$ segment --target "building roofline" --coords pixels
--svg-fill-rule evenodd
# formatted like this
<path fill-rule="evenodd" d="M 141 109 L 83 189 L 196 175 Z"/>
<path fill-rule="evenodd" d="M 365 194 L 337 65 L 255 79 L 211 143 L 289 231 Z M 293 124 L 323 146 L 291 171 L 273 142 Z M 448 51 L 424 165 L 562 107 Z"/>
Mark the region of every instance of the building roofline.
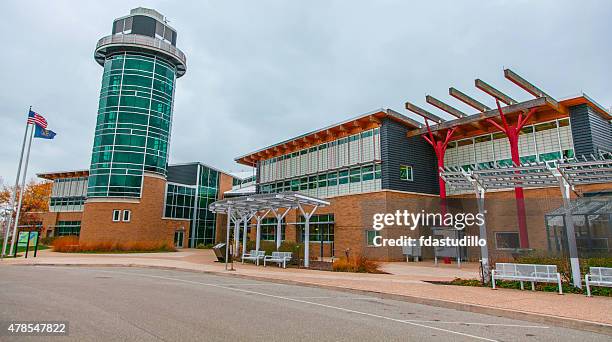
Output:
<path fill-rule="evenodd" d="M 597 102 L 595 100 L 585 93 L 580 93 L 579 95 L 571 96 L 558 102 L 566 106 L 572 106 L 577 104 L 581 104 L 583 103 L 588 104 L 607 120 L 612 120 L 612 115 L 609 110 Z"/>
<path fill-rule="evenodd" d="M 80 170 L 68 170 L 45 172 L 36 174 L 37 177 L 51 180 L 59 178 L 65 178 L 77 176 L 89 176 L 89 169 L 82 169 Z M 168 164 L 168 167 L 176 166 L 189 165 L 201 165 L 208 168 L 227 175 L 234 178 L 237 178 L 230 173 L 204 163 L 200 162 L 185 162 L 187 163 Z"/>
<path fill-rule="evenodd" d="M 423 127 L 421 123 L 394 110 L 387 108 L 378 108 L 378 109 L 370 111 L 318 129 L 284 140 L 280 142 L 237 157 L 233 160 L 240 163 L 243 159 L 267 150 L 273 149 L 279 146 L 299 140 L 318 133 L 337 128 L 368 117 L 372 117 L 378 114 L 382 114 L 383 117 L 388 117 L 403 124 L 408 127 L 415 128 Z M 245 164 L 251 166 L 253 165 Z"/>
<path fill-rule="evenodd" d="M 196 165 L 200 165 L 208 168 L 213 170 L 227 175 L 231 177 L 236 178 L 231 173 L 209 165 L 202 162 L 194 161 L 196 162 L 188 162 L 172 164 L 168 164 L 168 167 L 177 166 Z"/>
<path fill-rule="evenodd" d="M 568 107 L 574 106 L 580 104 L 587 104 L 594 108 L 596 112 L 607 120 L 611 120 L 612 117 L 608 111 L 585 94 L 579 94 L 581 95 L 568 98 L 560 101 L 556 105 L 554 100 L 546 96 L 539 97 L 510 105 L 501 108 L 505 115 L 524 112 L 530 109 L 537 108 L 538 112 L 545 111 L 557 113 L 558 116 L 569 116 L 569 112 Z M 470 115 L 466 117 L 445 121 L 431 126 L 432 131 L 448 130 L 454 127 L 471 125 L 491 119 L 499 117 L 499 113 L 497 109 L 492 109 L 487 111 Z M 409 131 L 408 136 L 415 136 L 427 133 L 426 127 Z"/>
<path fill-rule="evenodd" d="M 35 175 L 39 178 L 48 179 L 48 180 L 52 180 L 60 178 L 68 178 L 73 177 L 88 176 L 89 174 L 89 170 L 83 169 L 79 170 L 74 170 L 54 171 L 50 172 L 38 173 Z"/>

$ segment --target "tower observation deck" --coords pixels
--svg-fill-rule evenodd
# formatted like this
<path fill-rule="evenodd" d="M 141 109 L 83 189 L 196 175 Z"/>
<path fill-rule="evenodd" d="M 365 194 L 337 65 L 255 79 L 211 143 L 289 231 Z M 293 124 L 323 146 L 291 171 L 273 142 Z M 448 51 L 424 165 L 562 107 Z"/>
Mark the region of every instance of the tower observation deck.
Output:
<path fill-rule="evenodd" d="M 154 10 L 140 7 L 132 10 L 129 15 L 114 20 L 111 35 L 101 38 L 95 47 L 94 60 L 104 68 L 101 88 L 88 186 L 87 198 L 104 197 L 140 197 L 144 173 L 166 177 L 175 85 L 176 79 L 184 75 L 186 71 L 186 56 L 176 46 L 177 34 L 160 13 Z"/>

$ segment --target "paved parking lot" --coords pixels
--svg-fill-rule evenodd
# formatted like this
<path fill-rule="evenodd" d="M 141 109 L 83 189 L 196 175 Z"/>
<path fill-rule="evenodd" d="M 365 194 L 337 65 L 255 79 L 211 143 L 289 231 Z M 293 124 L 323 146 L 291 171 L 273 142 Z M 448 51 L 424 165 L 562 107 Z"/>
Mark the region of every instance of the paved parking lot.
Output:
<path fill-rule="evenodd" d="M 67 320 L 70 324 L 68 337 L 58 337 L 53 340 L 96 341 L 123 340 L 150 341 L 204 340 L 211 341 L 281 341 L 316 340 L 320 341 L 425 340 L 455 341 L 472 340 L 499 341 L 553 341 L 568 340 L 609 341 L 609 336 L 492 316 L 310 287 L 282 284 L 198 273 L 154 269 L 110 267 L 106 268 L 33 266 L 8 266 L 0 268 L 0 321 L 17 320 Z M 46 337 L 1 337 L 7 340 L 23 340 L 42 341 Z"/>

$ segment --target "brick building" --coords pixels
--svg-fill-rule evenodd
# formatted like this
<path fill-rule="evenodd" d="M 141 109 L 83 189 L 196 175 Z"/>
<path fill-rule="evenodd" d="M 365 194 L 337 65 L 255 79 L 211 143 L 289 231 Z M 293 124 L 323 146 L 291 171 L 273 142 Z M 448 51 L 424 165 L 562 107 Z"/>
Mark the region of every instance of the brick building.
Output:
<path fill-rule="evenodd" d="M 346 252 L 380 260 L 403 260 L 402 247 L 373 247 L 373 237 L 393 238 L 436 234 L 431 227 L 421 226 L 411 232 L 401 227 L 392 227 L 379 231 L 372 230 L 372 214 L 377 213 L 392 213 L 397 210 L 439 212 L 441 205 L 436 152 L 423 136 L 429 132 L 425 125 L 390 109 L 379 109 L 278 143 L 236 158 L 237 163 L 255 167 L 257 171 L 256 192 L 263 193 L 294 191 L 329 200 L 331 205 L 318 210 L 310 229 L 310 256 L 343 256 Z M 546 95 L 523 102 L 510 101 L 503 109 L 505 119 L 511 122 L 533 110 L 521 130 L 518 147 L 521 162 L 544 162 L 550 165 L 586 155 L 607 156 L 612 149 L 612 132 L 609 112 L 585 95 L 557 101 Z M 529 247 L 520 246 L 518 217 L 514 189 L 503 189 L 487 194 L 487 217 L 489 252 L 493 258 L 507 258 L 525 249 L 549 252 L 559 252 L 563 232 L 562 215 L 554 212 L 564 204 L 558 186 L 524 190 L 524 196 Z M 486 120 L 500 120 L 499 112 L 481 104 L 480 114 L 461 115 L 449 121 L 418 108 L 436 123 L 429 128 L 436 139 L 454 129 L 443 157 L 444 166 L 468 170 L 513 164 L 509 143 L 506 135 Z M 607 253 L 612 252 L 612 223 L 607 196 L 612 195 L 612 183 L 574 187 L 572 198 L 604 198 L 604 210 L 575 214 L 579 249 Z M 449 210 L 477 212 L 474 194 L 448 189 L 447 203 Z M 303 242 L 302 217 L 295 209 L 285 218 L 283 240 Z M 460 252 L 463 259 L 479 260 L 479 248 L 467 248 Z M 275 218 L 268 218 L 269 231 L 261 240 L 274 240 Z M 423 258 L 433 257 L 434 250 L 422 250 Z M 478 227 L 466 229 L 465 234 L 478 235 Z M 255 237 L 251 228 L 250 239 Z"/>
<path fill-rule="evenodd" d="M 519 102 L 477 79 L 476 86 L 504 104 L 503 115 L 452 87 L 448 93 L 478 111 L 471 116 L 429 96 L 426 101 L 454 117 L 449 121 L 409 103 L 405 107 L 423 117 L 427 125 L 390 109 L 379 109 L 280 142 L 236 158 L 236 162 L 256 169 L 255 177 L 236 177 L 201 163 L 168 165 L 168 154 L 176 80 L 187 71 L 185 55 L 176 47 L 177 33 L 157 11 L 137 7 L 129 15 L 115 20 L 111 35 L 99 40 L 93 57 L 104 68 L 91 164 L 88 170 L 41 173 L 39 177 L 54 181 L 49 213 L 41 214 L 42 230 L 47 235 L 80 235 L 81 241 L 172 241 L 179 247 L 193 247 L 225 240 L 225 217 L 208 211 L 210 203 L 225 197 L 292 191 L 330 200 L 331 205 L 320 209 L 311 220 L 311 256 L 357 254 L 380 260 L 402 260 L 404 251 L 399 247 L 372 247 L 375 236 L 434 235 L 434 227 L 420 226 L 412 232 L 395 226 L 381 231 L 372 230 L 372 214 L 405 210 L 413 212 L 441 210 L 443 202 L 452 211 L 476 211 L 472 195 L 445 187 L 438 174 L 439 166 L 471 170 L 523 162 L 554 163 L 589 155 L 609 155 L 612 150 L 611 113 L 585 94 L 557 101 L 507 69 L 506 77 L 533 95 L 535 99 Z M 526 248 L 549 251 L 558 250 L 564 226 L 557 210 L 562 204 L 559 188 L 543 187 L 529 190 L 502 189 L 488 194 L 488 240 L 492 255 L 506 256 Z M 606 205 L 599 207 L 586 205 L 584 210 L 576 213 L 577 239 L 582 250 L 611 251 L 612 221 Z M 276 218 L 267 216 L 261 223 L 261 241 L 303 241 L 303 217 L 293 210 L 284 218 L 281 236 L 275 236 Z M 612 190 L 611 183 L 575 187 L 573 194 L 576 201 L 587 198 L 606 198 Z M 500 130 L 500 119 L 521 123 L 514 147 L 507 132 Z M 462 259 L 478 259 L 477 250 L 468 248 L 460 252 Z M 525 202 L 522 212 L 516 204 L 520 196 Z M 433 257 L 433 250 L 422 250 L 423 257 Z M 465 234 L 478 234 L 471 227 Z M 255 232 L 252 228 L 249 238 L 254 239 Z"/>

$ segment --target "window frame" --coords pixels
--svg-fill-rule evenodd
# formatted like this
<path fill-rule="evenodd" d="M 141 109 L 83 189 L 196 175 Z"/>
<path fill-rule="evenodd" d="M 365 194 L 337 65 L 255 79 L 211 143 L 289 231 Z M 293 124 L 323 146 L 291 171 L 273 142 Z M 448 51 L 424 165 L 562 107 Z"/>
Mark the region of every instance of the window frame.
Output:
<path fill-rule="evenodd" d="M 494 231 L 495 242 L 495 246 L 496 250 L 511 250 L 511 251 L 515 250 L 520 249 L 520 236 L 518 231 L 496 231 L 495 233 Z M 504 234 L 515 234 L 516 236 L 517 246 L 516 248 L 510 247 L 499 247 L 498 244 L 498 235 L 502 235 Z"/>
<path fill-rule="evenodd" d="M 402 181 L 406 181 L 410 182 L 414 181 L 414 169 L 412 165 L 402 164 L 400 164 L 400 180 Z M 408 172 L 406 172 L 406 179 L 402 178 L 402 168 L 406 168 L 408 171 L 408 167 L 410 171 L 410 177 L 408 177 Z"/>
<path fill-rule="evenodd" d="M 131 220 L 131 210 L 123 210 L 122 214 L 121 215 L 122 222 L 130 222 Z M 126 215 L 127 213 L 127 217 L 126 219 Z"/>
<path fill-rule="evenodd" d="M 112 215 L 112 221 L 115 222 L 120 222 L 121 220 L 122 215 L 121 214 L 121 210 L 117 209 L 114 209 Z"/>
<path fill-rule="evenodd" d="M 365 230 L 365 241 L 366 247 L 378 247 L 373 244 L 373 242 L 375 237 L 380 236 L 381 236 L 381 232 L 378 230 L 374 230 L 368 229 L 370 230 Z M 372 242 L 370 245 L 369 236 L 370 233 L 374 233 L 374 237 L 372 238 Z"/>

